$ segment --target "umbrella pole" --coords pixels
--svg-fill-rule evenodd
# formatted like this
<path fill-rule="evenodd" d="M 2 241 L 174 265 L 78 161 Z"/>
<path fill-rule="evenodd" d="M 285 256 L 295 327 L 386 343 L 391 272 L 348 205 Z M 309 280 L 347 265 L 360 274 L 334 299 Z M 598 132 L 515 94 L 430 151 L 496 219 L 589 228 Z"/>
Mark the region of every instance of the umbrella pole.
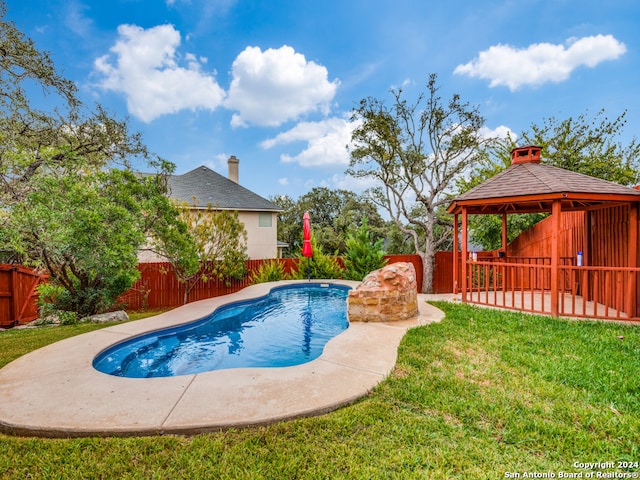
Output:
<path fill-rule="evenodd" d="M 308 280 L 310 283 L 310 257 L 306 257 L 308 258 Z"/>

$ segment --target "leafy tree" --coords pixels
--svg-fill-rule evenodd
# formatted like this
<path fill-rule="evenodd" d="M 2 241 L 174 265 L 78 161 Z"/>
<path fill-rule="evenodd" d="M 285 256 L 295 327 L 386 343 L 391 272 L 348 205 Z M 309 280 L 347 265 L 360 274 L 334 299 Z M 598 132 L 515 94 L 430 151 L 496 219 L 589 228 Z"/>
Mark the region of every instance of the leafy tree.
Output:
<path fill-rule="evenodd" d="M 177 211 L 168 203 L 164 179 L 174 166 L 160 159 L 154 159 L 142 142 L 140 134 L 130 132 L 127 122 L 114 118 L 98 104 L 93 111 L 87 111 L 77 96 L 77 87 L 57 71 L 48 54 L 37 50 L 33 42 L 6 19 L 6 3 L 0 1 L 0 243 L 22 257 L 22 261 L 49 270 L 51 281 L 64 288 L 66 293 L 57 296 L 60 308 L 71 309 L 82 316 L 109 308 L 117 296 L 129 287 L 137 277 L 137 251 L 147 236 L 158 236 L 178 223 Z M 158 177 L 142 177 L 134 174 L 129 166 L 137 160 L 160 172 Z M 40 110 L 37 105 L 54 105 L 51 111 Z"/>
<path fill-rule="evenodd" d="M 357 196 L 352 192 L 344 190 L 334 190 L 324 187 L 316 187 L 306 194 L 300 197 L 298 201 L 299 208 L 302 212 L 308 211 L 310 215 L 313 228 L 319 243 L 323 250 L 333 254 L 338 255 L 344 252 L 344 242 L 346 239 L 346 232 L 340 228 L 339 223 L 341 223 L 343 229 L 347 220 L 344 216 L 340 221 L 340 216 L 345 214 L 346 203 L 351 200 L 352 206 Z"/>
<path fill-rule="evenodd" d="M 381 100 L 374 98 L 362 99 L 352 118 L 361 122 L 361 126 L 354 131 L 352 137 L 353 146 L 348 173 L 357 178 L 371 178 L 377 180 L 379 186 L 370 190 L 370 198 L 387 212 L 399 230 L 413 240 L 416 253 L 421 257 L 423 264 L 423 293 L 431 292 L 433 281 L 434 255 L 439 246 L 448 241 L 451 234 L 438 236 L 436 226 L 440 224 L 438 209 L 448 202 L 447 194 L 453 187 L 455 178 L 463 173 L 476 158 L 478 150 L 492 140 L 483 136 L 482 131 L 484 120 L 477 110 L 462 102 L 456 93 L 445 105 L 438 93 L 437 76 L 433 74 L 429 77 L 427 94 L 420 94 L 414 104 L 404 100 L 402 90 L 392 90 L 393 104 L 390 108 Z M 450 233 L 450 222 L 440 225 Z"/>
<path fill-rule="evenodd" d="M 626 124 L 626 111 L 613 120 L 609 120 L 602 109 L 594 116 L 590 118 L 584 113 L 575 118 L 571 117 L 564 120 L 559 120 L 553 117 L 545 119 L 541 127 L 532 123 L 530 130 L 522 134 L 524 143 L 541 146 L 544 163 L 624 185 L 635 185 L 640 178 L 639 167 L 640 145 L 634 137 L 627 145 L 619 138 Z"/>
<path fill-rule="evenodd" d="M 14 23 L 6 19 L 6 4 L 0 0 L 0 199 L 1 208 L 0 224 L 7 218 L 13 205 L 23 201 L 28 194 L 41 184 L 37 174 L 46 175 L 52 172 L 60 174 L 90 169 L 97 170 L 116 165 L 130 165 L 133 159 L 138 159 L 146 163 L 153 161 L 139 133 L 130 133 L 127 122 L 116 119 L 99 105 L 92 111 L 87 111 L 77 96 L 77 88 L 73 82 L 64 78 L 56 69 L 48 53 L 36 50 L 34 42 L 17 29 Z M 37 108 L 38 104 L 56 105 L 52 111 L 44 111 Z"/>
<path fill-rule="evenodd" d="M 130 133 L 127 122 L 115 119 L 98 104 L 93 112 L 86 111 L 77 96 L 77 88 L 73 82 L 64 78 L 56 69 L 48 53 L 36 50 L 34 42 L 17 29 L 14 23 L 6 20 L 6 2 L 0 2 L 0 199 L 5 211 L 12 205 L 23 200 L 39 181 L 35 177 L 40 172 L 93 168 L 103 168 L 109 164 L 129 165 L 133 157 L 148 161 L 150 156 L 138 133 Z M 40 110 L 35 106 L 40 103 L 53 104 L 56 108 L 50 112 Z M 44 95 L 38 98 L 39 90 Z"/>
<path fill-rule="evenodd" d="M 354 193 L 344 190 L 333 190 L 326 187 L 315 187 L 308 193 L 300 197 L 298 201 L 301 210 L 310 212 L 314 227 L 333 227 L 334 221 L 340 214 L 347 199 L 355 197 Z"/>
<path fill-rule="evenodd" d="M 635 185 L 639 179 L 638 160 L 640 153 L 640 146 L 634 137 L 627 145 L 620 138 L 626 124 L 626 112 L 611 121 L 605 115 L 604 110 L 600 110 L 594 117 L 590 118 L 585 114 L 563 120 L 559 120 L 553 117 L 545 119 L 541 125 L 532 124 L 529 130 L 522 133 L 522 143 L 536 145 L 542 147 L 541 155 L 543 163 L 625 185 Z M 517 146 L 515 141 L 510 135 L 483 151 L 469 176 L 459 178 L 457 184 L 459 192 L 463 193 L 499 173 L 511 165 L 511 151 Z M 469 217 L 469 226 L 474 242 L 480 243 L 487 251 L 501 247 L 501 217 L 491 215 L 475 215 Z M 509 215 L 507 237 L 510 242 L 520 234 L 548 215 L 546 214 Z"/>
<path fill-rule="evenodd" d="M 277 240 L 283 242 L 289 245 L 288 252 L 293 252 L 301 249 L 303 237 L 302 230 L 302 220 L 304 212 L 300 210 L 300 207 L 297 201 L 286 195 L 270 196 L 269 200 L 278 205 L 283 210 L 278 212 L 277 233 Z M 294 256 L 290 253 L 289 255 Z"/>
<path fill-rule="evenodd" d="M 369 272 L 382 268 L 387 262 L 384 256 L 383 239 L 374 240 L 372 235 L 368 228 L 367 220 L 364 216 L 360 228 L 353 234 L 349 234 L 346 243 L 346 252 L 343 258 L 345 269 L 344 275 L 345 279 L 361 281 Z"/>
<path fill-rule="evenodd" d="M 112 306 L 119 295 L 130 288 L 139 275 L 137 268 L 137 253 L 154 225 L 150 218 L 171 222 L 177 220 L 177 213 L 164 194 L 164 185 L 159 177 L 140 177 L 127 170 L 110 169 L 105 171 L 93 172 L 66 171 L 62 173 L 51 171 L 46 175 L 37 175 L 33 180 L 33 188 L 26 195 L 25 200 L 14 205 L 4 227 L 13 249 L 23 255 L 31 264 L 46 268 L 53 283 L 63 287 L 66 293 L 57 297 L 59 310 L 75 312 L 81 317 L 104 311 Z"/>
<path fill-rule="evenodd" d="M 379 213 L 376 205 L 367 198 L 360 195 L 354 196 L 347 198 L 339 215 L 334 221 L 334 230 L 339 233 L 340 241 L 339 253 L 343 254 L 347 251 L 346 239 L 349 233 L 360 228 L 366 219 L 367 225 L 367 229 L 370 234 L 373 241 L 383 241 L 388 234 L 389 230 L 391 224 L 383 219 Z"/>
<path fill-rule="evenodd" d="M 415 254 L 415 247 L 412 236 L 404 233 L 393 223 L 391 223 L 388 234 L 385 240 L 385 250 L 390 254 Z M 410 224 L 407 228 L 411 228 Z"/>
<path fill-rule="evenodd" d="M 206 209 L 197 208 L 195 203 L 192 208 L 187 204 L 183 204 L 179 207 L 181 220 L 186 226 L 192 240 L 192 247 L 196 257 L 189 256 L 184 260 L 184 255 L 178 254 L 173 247 L 178 243 L 171 243 L 166 251 L 167 243 L 156 242 L 157 252 L 166 257 L 173 266 L 175 274 L 179 281 L 185 285 L 184 303 L 188 303 L 188 296 L 198 281 L 241 279 L 247 273 L 246 264 L 248 257 L 246 253 L 247 234 L 243 224 L 239 219 L 238 212 L 215 209 L 210 203 Z"/>
<path fill-rule="evenodd" d="M 370 229 L 376 239 L 385 237 L 388 228 L 386 223 L 379 214 L 375 205 L 368 199 L 346 190 L 335 190 L 324 187 L 316 187 L 295 201 L 286 195 L 269 198 L 283 209 L 278 218 L 278 240 L 289 244 L 291 253 L 297 251 L 302 246 L 302 217 L 305 211 L 310 212 L 312 227 L 323 250 L 340 255 L 346 251 L 346 240 L 348 232 L 358 228 L 363 217 L 368 217 Z"/>

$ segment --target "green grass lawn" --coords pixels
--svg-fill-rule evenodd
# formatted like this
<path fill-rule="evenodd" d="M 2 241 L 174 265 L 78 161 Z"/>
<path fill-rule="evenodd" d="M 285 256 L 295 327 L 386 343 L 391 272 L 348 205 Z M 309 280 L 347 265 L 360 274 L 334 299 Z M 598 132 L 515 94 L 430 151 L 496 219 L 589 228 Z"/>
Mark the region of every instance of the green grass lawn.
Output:
<path fill-rule="evenodd" d="M 640 327 L 590 322 L 577 322 L 476 308 L 461 304 L 437 303 L 447 314 L 442 322 L 409 331 L 401 344 L 396 370 L 366 398 L 327 415 L 256 428 L 185 437 L 175 436 L 131 438 L 39 439 L 0 436 L 0 478 L 96 478 L 289 479 L 298 478 L 391 479 L 460 478 L 468 479 L 519 478 L 551 472 L 583 473 L 583 478 L 603 478 L 603 472 L 636 473 L 640 468 L 623 469 L 598 467 L 592 470 L 574 466 L 574 462 L 640 462 Z M 0 365 L 38 346 L 99 327 L 90 325 L 0 333 Z"/>

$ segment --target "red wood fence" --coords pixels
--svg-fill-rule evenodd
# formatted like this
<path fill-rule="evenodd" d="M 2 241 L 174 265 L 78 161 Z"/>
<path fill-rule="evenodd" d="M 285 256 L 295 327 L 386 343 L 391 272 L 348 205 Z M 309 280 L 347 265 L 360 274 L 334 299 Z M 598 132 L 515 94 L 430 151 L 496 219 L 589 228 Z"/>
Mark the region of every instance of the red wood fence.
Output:
<path fill-rule="evenodd" d="M 46 279 L 46 275 L 23 266 L 8 264 L 0 264 L 0 327 L 5 328 L 27 323 L 38 318 L 38 309 L 35 301 L 37 297 L 35 290 L 38 284 Z"/>
<path fill-rule="evenodd" d="M 138 266 L 142 277 L 135 283 L 133 287 L 119 298 L 119 302 L 131 311 L 142 310 L 150 310 L 176 307 L 183 304 L 184 294 L 184 285 L 177 280 L 168 263 L 145 263 Z M 249 285 L 252 272 L 258 269 L 261 264 L 270 260 L 249 260 L 247 264 L 248 275 L 240 280 L 232 280 L 227 283 L 218 280 L 198 281 L 189 294 L 188 301 L 191 302 L 235 292 Z M 419 255 L 388 255 L 389 263 L 404 262 L 413 262 L 417 274 L 418 288 L 422 288 L 422 263 Z M 296 269 L 296 259 L 286 258 L 278 260 L 284 265 L 286 274 Z"/>
<path fill-rule="evenodd" d="M 35 290 L 38 284 L 47 279 L 47 275 L 39 273 L 26 267 L 12 264 L 0 264 L 0 328 L 6 328 L 30 322 L 38 318 L 38 309 L 36 303 L 37 295 Z M 175 307 L 183 304 L 184 288 L 171 271 L 170 263 L 145 263 L 138 266 L 142 276 L 132 288 L 119 298 L 119 302 L 129 310 L 149 310 Z M 221 281 L 198 282 L 189 295 L 189 301 L 194 301 L 235 292 L 249 285 L 251 273 L 267 260 L 250 260 L 246 266 L 250 273 L 241 280 L 232 280 L 227 284 Z M 386 257 L 390 263 L 403 262 L 412 262 L 416 270 L 418 289 L 422 289 L 422 261 L 418 255 L 390 255 Z M 442 267 L 442 259 L 436 266 L 437 273 L 451 279 L 450 265 L 452 256 L 450 251 L 448 255 L 439 255 L 445 262 Z M 290 273 L 296 269 L 296 259 L 287 258 L 278 260 L 284 265 L 285 273 Z M 451 291 L 452 281 L 446 280 L 439 283 L 442 292 Z"/>

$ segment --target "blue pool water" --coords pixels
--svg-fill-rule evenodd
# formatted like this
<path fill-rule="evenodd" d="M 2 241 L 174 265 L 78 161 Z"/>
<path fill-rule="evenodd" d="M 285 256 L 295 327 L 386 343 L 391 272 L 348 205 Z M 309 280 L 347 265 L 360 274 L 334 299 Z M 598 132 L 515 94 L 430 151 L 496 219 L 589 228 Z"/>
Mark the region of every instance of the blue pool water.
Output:
<path fill-rule="evenodd" d="M 93 362 L 94 367 L 101 372 L 117 376 L 136 378 L 161 377 L 191 374 L 223 369 L 247 367 L 283 367 L 301 364 L 319 357 L 326 343 L 348 327 L 346 303 L 349 287 L 339 285 L 297 284 L 275 288 L 266 296 L 257 299 L 229 304 L 218 308 L 208 317 L 189 324 L 143 335 L 113 346 L 98 355 Z"/>

